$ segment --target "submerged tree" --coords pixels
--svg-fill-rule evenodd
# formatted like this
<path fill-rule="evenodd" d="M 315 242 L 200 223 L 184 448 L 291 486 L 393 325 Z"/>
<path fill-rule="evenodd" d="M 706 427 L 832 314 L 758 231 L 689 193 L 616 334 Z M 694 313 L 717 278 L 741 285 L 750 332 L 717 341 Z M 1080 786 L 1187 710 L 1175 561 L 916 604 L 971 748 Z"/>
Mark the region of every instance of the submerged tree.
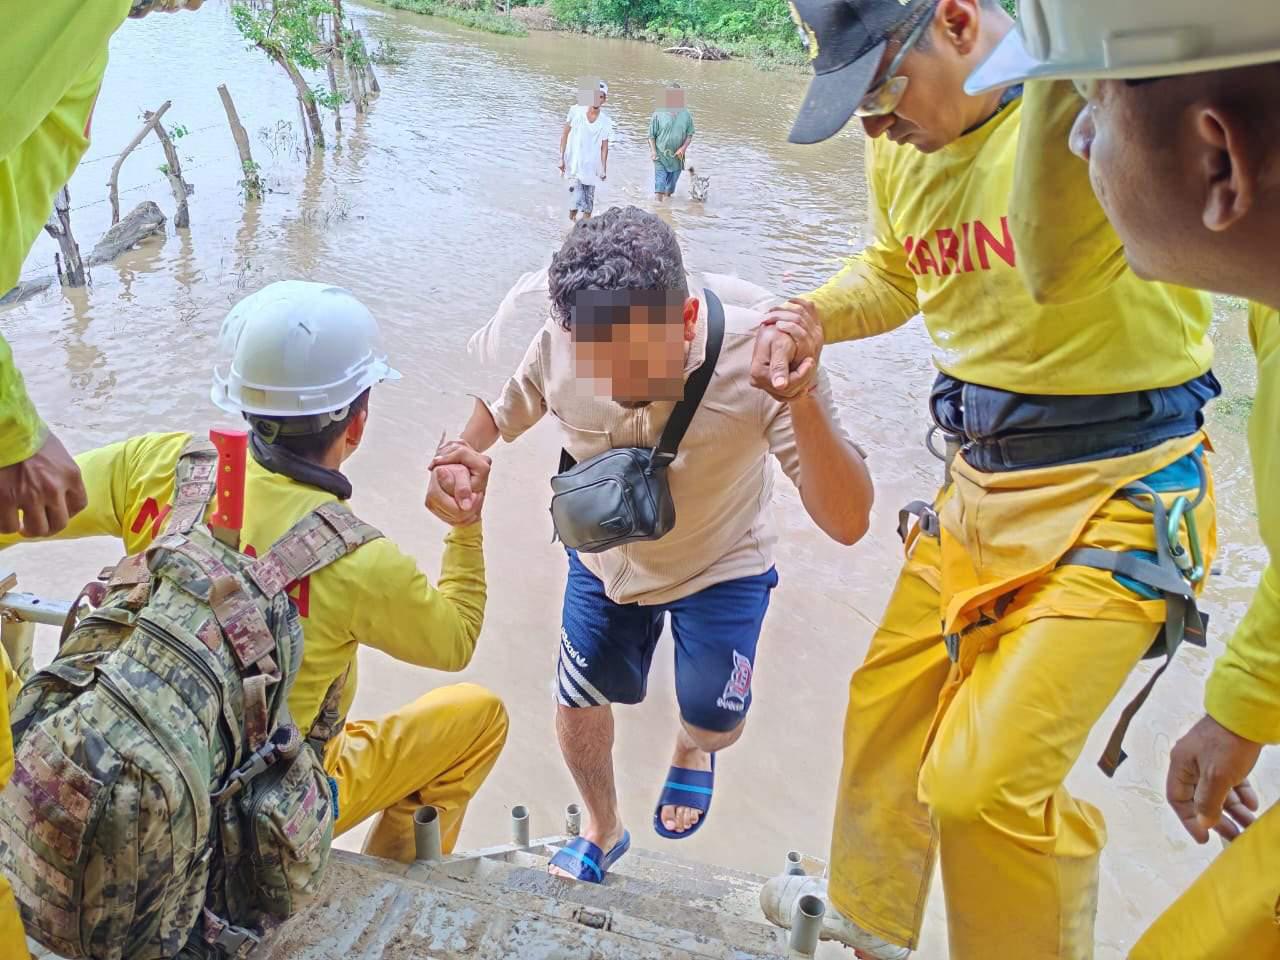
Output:
<path fill-rule="evenodd" d="M 318 148 L 326 146 L 318 104 L 332 107 L 341 94 L 310 88 L 301 70 L 325 70 L 325 65 L 319 53 L 324 47 L 320 33 L 321 19 L 334 16 L 333 0 L 273 0 L 268 4 L 235 3 L 232 8 L 234 20 L 242 35 L 254 46 L 261 50 L 283 69 L 294 86 L 302 113 Z"/>

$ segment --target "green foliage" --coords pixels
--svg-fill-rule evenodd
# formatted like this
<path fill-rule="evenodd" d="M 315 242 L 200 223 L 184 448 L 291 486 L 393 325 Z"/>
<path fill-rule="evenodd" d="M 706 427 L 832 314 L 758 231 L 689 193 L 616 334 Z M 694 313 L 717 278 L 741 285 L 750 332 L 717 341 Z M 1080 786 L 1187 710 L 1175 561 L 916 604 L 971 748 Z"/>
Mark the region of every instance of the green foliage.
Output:
<path fill-rule="evenodd" d="M 255 161 L 249 160 L 242 163 L 244 177 L 238 182 L 247 200 L 262 199 L 266 191 L 265 182 L 260 173 L 261 168 Z"/>
<path fill-rule="evenodd" d="M 378 0 L 383 4 L 392 8 L 441 17 L 471 28 L 504 35 L 523 37 L 529 34 L 521 22 L 494 10 L 492 0 L 487 0 L 484 6 L 473 8 L 457 6 L 441 0 Z"/>
<path fill-rule="evenodd" d="M 311 99 L 321 107 L 332 110 L 338 109 L 347 100 L 341 91 L 332 91 L 328 87 L 318 84 L 311 86 L 310 93 Z"/>
<path fill-rule="evenodd" d="M 190 132 L 188 127 L 183 124 L 176 124 L 169 128 L 168 133 L 172 140 L 177 141 L 188 135 Z"/>
<path fill-rule="evenodd" d="M 272 4 L 260 8 L 237 2 L 232 5 L 233 20 L 241 33 L 250 43 L 274 56 L 282 57 L 305 69 L 323 69 L 323 64 L 315 52 L 320 43 L 317 25 L 320 18 L 331 17 L 334 11 L 330 0 L 275 0 Z"/>
<path fill-rule="evenodd" d="M 550 0 L 552 13 L 563 23 L 573 28 L 594 33 L 615 33 L 659 40 L 695 38 L 755 57 L 768 56 L 799 62 L 804 56 L 785 0 Z"/>

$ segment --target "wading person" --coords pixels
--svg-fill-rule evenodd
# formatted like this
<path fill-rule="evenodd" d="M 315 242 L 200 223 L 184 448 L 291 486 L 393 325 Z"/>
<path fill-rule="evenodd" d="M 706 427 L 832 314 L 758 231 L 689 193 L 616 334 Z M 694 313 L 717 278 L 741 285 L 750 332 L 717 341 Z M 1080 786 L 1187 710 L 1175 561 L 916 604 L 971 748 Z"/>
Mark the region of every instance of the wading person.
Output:
<path fill-rule="evenodd" d="M 594 87 L 587 90 L 579 103 L 570 108 L 562 131 L 559 168 L 562 175 L 568 177 L 571 202 L 569 218 L 575 222 L 580 214 L 585 218 L 590 218 L 594 209 L 596 188 L 607 179 L 609 144 L 612 133 L 612 120 L 604 110 L 608 95 L 608 86 L 603 80 Z"/>
<path fill-rule="evenodd" d="M 461 671 L 471 659 L 483 620 L 486 594 L 479 506 L 464 520 L 431 503 L 450 522 L 438 587 L 431 585 L 414 560 L 386 537 L 371 540 L 292 588 L 305 636 L 305 654 L 287 703 L 297 729 L 322 738 L 332 732 L 322 759 L 337 788 L 338 835 L 377 815 L 363 848 L 370 855 L 406 862 L 414 858 L 413 812 L 425 804 L 439 809 L 444 851 L 453 848 L 467 806 L 498 758 L 508 732 L 505 708 L 493 693 L 468 683 L 436 689 L 378 719 L 344 722 L 356 690 L 356 655 L 361 644 L 373 647 L 405 663 L 445 671 Z M 252 431 L 245 489 L 244 552 L 261 555 L 298 520 L 323 504 L 351 498 L 352 486 L 339 468 L 361 445 L 370 412 L 370 391 L 377 383 L 399 377 L 378 350 L 376 320 L 353 295 L 339 287 L 289 280 L 270 285 L 242 300 L 224 321 L 212 397 L 221 409 L 245 417 Z M 78 456 L 90 501 L 60 537 L 116 536 L 130 555 L 145 550 L 160 531 L 172 503 L 176 462 L 191 437 L 174 433 L 143 435 Z M 487 475 L 487 459 L 455 443 L 447 456 L 469 472 Z"/>
<path fill-rule="evenodd" d="M 850 545 L 865 533 L 873 494 L 862 456 L 838 423 L 825 377 L 817 367 L 821 331 L 803 322 L 787 329 L 805 341 L 812 357 L 796 396 L 784 404 L 751 387 L 748 375 L 759 311 L 720 301 L 715 290 L 689 286 L 675 234 L 660 218 L 634 208 L 614 209 L 574 229 L 548 268 L 551 314 L 495 403 L 478 403 L 461 439 L 477 451 L 517 438 L 550 412 L 559 425 L 565 453 L 552 507 L 559 535 L 569 547 L 557 676 L 557 728 L 562 752 L 584 800 L 588 818 L 579 836 L 552 859 L 553 871 L 597 884 L 629 846 L 629 834 L 619 817 L 612 756 L 615 705 L 643 701 L 648 670 L 668 616 L 674 638 L 676 691 L 681 719 L 670 771 L 655 805 L 654 828 L 664 838 L 688 837 L 706 822 L 714 787 L 714 756 L 740 739 L 751 703 L 753 666 L 760 630 L 777 577 L 772 556 L 776 535 L 767 507 L 772 487 L 771 453 L 798 490 L 807 513 L 828 536 Z M 602 476 L 614 462 L 651 463 L 660 480 Z M 667 502 L 643 538 L 628 537 L 655 498 Z M 590 492 L 627 483 L 637 494 L 614 503 Z M 763 289 L 736 280 L 736 294 L 769 301 Z"/>
<path fill-rule="evenodd" d="M 1141 658 L 1202 637 L 1193 601 L 1215 549 L 1213 498 L 1204 460 L 1201 407 L 1220 390 L 1210 371 L 1209 298 L 1125 275 L 1095 295 L 1067 305 L 1041 306 L 1031 297 L 1009 224 L 1016 146 L 1027 107 L 1016 85 L 968 97 L 963 81 L 1014 25 L 995 0 L 796 0 L 794 7 L 817 74 L 791 136 L 800 143 L 825 140 L 856 115 L 863 125 L 875 240 L 825 286 L 773 312 L 773 318 L 816 317 L 828 342 L 874 336 L 896 328 L 920 311 L 936 348 L 930 412 L 954 451 L 949 484 L 929 503 L 912 503 L 904 513 L 906 562 L 864 661 L 852 676 L 828 881 L 804 878 L 770 880 L 761 902 L 773 922 L 789 924 L 797 895 L 826 886 L 831 905 L 823 932 L 881 960 L 903 957 L 918 943 L 930 882 L 939 854 L 952 958 L 983 960 L 1011 951 L 1021 960 L 1091 957 L 1099 854 L 1106 838 L 1101 813 L 1062 785 L 1094 725 Z M 756 380 L 786 397 L 791 342 L 765 322 L 757 349 Z M 1077 163 L 1064 148 L 1036 155 L 1046 170 Z M 1064 207 L 1093 205 L 1086 184 L 1079 182 Z M 1120 763 L 1120 728 L 1107 746 L 1106 768 Z M 1071 256 L 1098 261 L 1107 251 L 1080 245 Z"/>
<path fill-rule="evenodd" d="M 663 92 L 660 105 L 651 118 L 649 133 L 650 152 L 655 174 L 655 199 L 660 201 L 672 197 L 685 166 L 687 150 L 693 139 L 695 132 L 693 118 L 686 105 L 684 92 L 678 83 L 672 83 Z"/>
<path fill-rule="evenodd" d="M 1025 129 L 1019 164 L 1024 167 L 1043 149 L 1062 149 L 1072 123 L 1071 146 L 1086 162 L 1063 176 L 1092 177 L 1102 208 L 1074 207 L 1071 222 L 1078 231 L 1103 232 L 1102 209 L 1115 226 L 1109 251 L 1143 277 L 1231 293 L 1251 300 L 1250 331 L 1259 367 L 1249 434 L 1261 533 L 1271 557 L 1251 605 L 1209 674 L 1203 718 L 1174 746 L 1167 778 L 1167 798 L 1186 831 L 1202 844 L 1216 831 L 1232 843 L 1138 941 L 1130 956 L 1142 960 L 1280 957 L 1280 879 L 1275 870 L 1275 851 L 1280 848 L 1280 807 L 1253 821 L 1260 802 L 1248 778 L 1264 745 L 1280 743 L 1280 514 L 1269 496 L 1280 484 L 1280 282 L 1275 253 L 1280 241 L 1280 24 L 1274 3 L 1233 0 L 1207 7 L 1187 2 L 1112 4 L 1091 0 L 1042 0 L 1030 14 L 1045 24 L 1047 58 L 1034 55 L 1020 30 L 1014 31 L 969 81 L 975 90 L 1031 79 L 1032 96 L 1061 100 L 1065 106 L 1035 130 Z M 1018 249 L 1034 271 L 1049 277 L 1073 251 L 1072 236 L 1032 229 L 1059 213 L 1058 182 L 1020 176 L 1015 205 Z M 1060 298 L 1087 295 L 1114 282 L 1115 271 L 1098 270 L 1080 286 L 1061 285 L 1052 292 Z M 1086 102 L 1054 93 L 1064 76 L 1075 79 Z M 1174 37 L 1200 40 L 1173 59 Z"/>

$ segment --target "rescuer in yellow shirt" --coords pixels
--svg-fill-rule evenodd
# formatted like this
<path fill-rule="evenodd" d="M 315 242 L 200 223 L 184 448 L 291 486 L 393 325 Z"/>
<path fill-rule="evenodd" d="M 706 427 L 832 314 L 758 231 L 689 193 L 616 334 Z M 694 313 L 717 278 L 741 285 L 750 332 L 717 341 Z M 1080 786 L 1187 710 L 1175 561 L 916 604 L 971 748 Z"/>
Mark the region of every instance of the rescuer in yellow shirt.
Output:
<path fill-rule="evenodd" d="M 1274 4 L 1257 0 L 1227 0 L 1211 6 L 1186 2 L 1116 4 L 1099 0 L 1042 0 L 1030 14 L 1047 30 L 1042 58 L 1016 29 L 969 81 L 975 90 L 1029 79 L 1027 97 L 1063 105 L 1038 113 L 1038 123 L 1024 126 L 1014 193 L 1015 234 L 1039 298 L 1064 302 L 1104 289 L 1132 270 L 1146 277 L 1250 297 L 1250 336 L 1259 367 L 1249 433 L 1259 528 L 1270 557 L 1254 598 L 1208 677 L 1204 716 L 1173 748 L 1167 784 L 1168 801 L 1191 837 L 1204 844 L 1214 830 L 1232 843 L 1136 943 L 1131 956 L 1140 960 L 1203 960 L 1280 957 L 1280 877 L 1275 870 L 1275 851 L 1280 848 L 1280 806 L 1254 820 L 1260 800 L 1247 779 L 1264 745 L 1280 743 L 1280 513 L 1272 495 L 1280 486 L 1280 282 L 1274 253 L 1280 242 L 1280 126 L 1273 108 L 1280 93 L 1280 25 Z M 1061 221 L 1063 180 L 1037 177 L 1035 155 L 1068 139 L 1085 161 L 1060 176 L 1096 183 L 1101 206 L 1074 207 L 1070 221 Z M 1053 221 L 1070 222 L 1073 230 L 1099 238 L 1101 269 L 1062 280 L 1058 265 L 1071 254 L 1072 232 L 1039 229 Z M 1075 78 L 1085 101 L 1062 93 L 1065 77 Z M 1164 41 L 1200 37 L 1198 46 Z"/>
<path fill-rule="evenodd" d="M 325 502 L 349 499 L 353 490 L 338 468 L 360 446 L 368 417 L 370 388 L 381 381 L 400 378 L 378 350 L 375 318 L 348 291 L 323 284 L 284 280 L 242 299 L 224 321 L 212 397 L 221 409 L 243 415 L 252 429 L 242 540 L 246 553 L 263 553 L 298 520 Z M 483 621 L 486 594 L 481 529 L 479 521 L 450 527 L 437 587 L 389 537 L 373 541 L 290 588 L 305 629 L 305 654 L 289 698 L 290 714 L 301 731 L 312 728 L 331 689 L 338 695 L 339 715 L 345 719 L 356 690 L 357 650 L 365 644 L 411 665 L 453 672 L 463 670 L 472 658 Z M 495 694 L 468 683 L 436 689 L 379 719 L 344 722 L 327 747 L 324 764 L 338 786 L 338 835 L 379 814 L 363 848 L 371 855 L 407 862 L 414 858 L 413 812 L 423 804 L 439 808 L 444 851 L 453 849 L 467 805 L 498 758 L 507 734 L 507 713 Z M 78 456 L 90 502 L 59 537 L 107 536 L 119 537 L 130 555 L 145 549 L 160 532 L 171 504 L 176 461 L 189 439 L 187 434 L 147 434 Z M 455 443 L 450 458 L 469 477 L 487 478 L 489 459 Z"/>
<path fill-rule="evenodd" d="M 817 73 L 791 137 L 811 143 L 835 135 L 856 113 L 868 136 L 865 149 L 875 240 L 826 285 L 767 317 L 757 349 L 756 382 L 783 397 L 805 366 L 787 337 L 797 313 L 817 314 L 828 341 L 878 336 L 923 313 L 938 371 L 929 410 L 953 457 L 949 484 L 930 501 L 914 501 L 902 514 L 907 560 L 862 666 L 853 674 L 828 878 L 776 878 L 761 893 L 766 915 L 786 926 L 801 893 L 827 893 L 830 904 L 823 932 L 879 960 L 897 960 L 916 947 L 935 863 L 940 854 L 951 957 L 973 960 L 1013 953 L 1021 960 L 1092 957 L 1098 858 L 1107 836 L 1100 811 L 1063 787 L 1090 731 L 1141 657 L 1170 655 L 1180 640 L 1204 643 L 1194 602 L 1215 550 L 1214 509 L 1200 409 L 1221 391 L 1210 370 L 1209 297 L 1124 276 L 1091 298 L 1053 307 L 1037 304 L 1027 290 L 1009 202 L 1019 130 L 1028 109 L 1016 85 L 973 98 L 963 94 L 963 80 L 1014 25 L 995 0 L 797 0 L 792 7 Z M 1075 164 L 1064 143 L 1035 157 L 1045 168 Z M 1101 765 L 1110 772 L 1122 761 L 1121 727 L 1111 739 Z M 1086 182 L 1061 203 L 1093 205 Z"/>
<path fill-rule="evenodd" d="M 172 11 L 199 7 L 203 0 L 41 0 L 37 3 L 15 2 L 0 3 L 6 29 L 0 43 L 0 230 L 0 297 L 15 285 L 27 253 L 49 215 L 56 193 L 66 184 L 88 145 L 90 118 L 106 66 L 108 40 L 127 16 L 140 17 L 154 10 Z M 31 537 L 60 531 L 85 504 L 85 491 L 74 461 L 41 419 L 29 397 L 6 340 L 0 336 L 0 534 L 19 532 Z M 4 648 L 0 650 L 0 788 L 11 775 L 13 762 L 6 692 L 15 693 L 20 683 Z M 27 956 L 25 940 L 7 881 L 0 874 L 0 956 L 20 960 Z"/>

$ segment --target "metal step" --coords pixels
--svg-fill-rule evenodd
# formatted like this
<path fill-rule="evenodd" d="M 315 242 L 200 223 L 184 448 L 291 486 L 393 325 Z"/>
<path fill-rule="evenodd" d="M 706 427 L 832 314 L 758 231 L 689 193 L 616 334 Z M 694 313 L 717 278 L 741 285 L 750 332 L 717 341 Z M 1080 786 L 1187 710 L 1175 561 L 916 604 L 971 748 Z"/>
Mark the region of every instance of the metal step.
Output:
<path fill-rule="evenodd" d="M 465 957 L 489 960 L 773 960 L 788 957 L 784 934 L 759 923 L 745 922 L 710 908 L 630 893 L 621 877 L 603 886 L 560 880 L 545 873 L 545 859 L 529 864 L 530 855 L 511 850 L 495 856 L 408 866 L 335 852 L 320 901 L 287 923 L 254 956 L 254 960 L 460 960 Z"/>
<path fill-rule="evenodd" d="M 416 877 L 426 873 L 435 887 L 463 892 L 486 889 L 501 897 L 513 893 L 538 896 L 610 914 L 613 930 L 624 929 L 633 923 L 657 927 L 674 947 L 687 939 L 678 935 L 682 931 L 701 944 L 720 943 L 751 955 L 769 955 L 785 947 L 782 933 L 766 923 L 758 908 L 759 889 L 763 879 L 706 865 L 694 864 L 633 849 L 612 869 L 604 884 L 579 883 L 550 876 L 546 871 L 547 855 L 517 851 L 514 855 L 440 864 L 430 868 L 416 868 L 408 875 Z"/>
<path fill-rule="evenodd" d="M 716 866 L 686 862 L 669 855 L 633 848 L 614 868 L 603 886 L 552 878 L 545 870 L 552 846 L 565 838 L 548 838 L 523 846 L 494 847 L 432 863 L 399 864 L 342 851 L 333 852 L 320 897 L 255 949 L 251 960 L 656 960 L 784 960 L 789 957 L 785 933 L 768 925 L 759 913 L 758 894 L 764 878 Z M 35 960 L 57 960 L 45 952 L 33 949 Z"/>

